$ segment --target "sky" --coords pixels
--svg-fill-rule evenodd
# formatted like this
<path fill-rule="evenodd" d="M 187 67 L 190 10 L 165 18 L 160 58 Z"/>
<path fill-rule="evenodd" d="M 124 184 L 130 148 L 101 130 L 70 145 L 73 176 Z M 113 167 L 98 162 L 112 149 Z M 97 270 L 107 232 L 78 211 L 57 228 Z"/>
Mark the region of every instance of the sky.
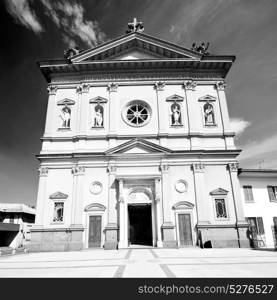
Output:
<path fill-rule="evenodd" d="M 63 51 L 70 46 L 77 46 L 81 49 L 88 49 L 124 34 L 130 21 L 135 17 L 144 24 L 146 34 L 190 48 L 193 42 L 210 42 L 209 53 L 221 55 L 236 55 L 237 58 L 226 79 L 226 94 L 232 127 L 237 134 L 235 141 L 238 148 L 243 149 L 239 157 L 240 167 L 249 168 L 277 168 L 277 103 L 276 99 L 277 83 L 277 0 L 271 0 L 120 0 L 67 0 L 1 0 L 0 5 L 1 34 L 0 51 L 0 96 L 1 100 L 0 117 L 0 202 L 20 202 L 35 206 L 38 186 L 38 162 L 34 156 L 41 151 L 41 143 L 40 139 L 43 135 L 48 97 L 46 88 L 47 84 L 36 64 L 39 60 L 63 58 Z"/>

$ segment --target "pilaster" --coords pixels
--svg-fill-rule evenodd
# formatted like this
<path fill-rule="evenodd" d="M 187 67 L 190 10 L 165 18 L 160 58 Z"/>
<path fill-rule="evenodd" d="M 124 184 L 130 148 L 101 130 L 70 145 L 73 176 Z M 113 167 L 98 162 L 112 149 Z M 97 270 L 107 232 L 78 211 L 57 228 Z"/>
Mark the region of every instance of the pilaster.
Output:
<path fill-rule="evenodd" d="M 44 225 L 44 214 L 45 210 L 46 194 L 47 186 L 48 172 L 48 168 L 43 166 L 41 166 L 38 171 L 39 171 L 39 182 L 37 200 L 37 204 L 35 221 L 35 225 L 43 227 Z"/>
<path fill-rule="evenodd" d="M 125 223 L 126 217 L 126 202 L 124 198 L 123 191 L 123 179 L 121 179 L 118 181 L 119 191 L 119 197 L 118 201 L 119 207 L 119 241 L 118 248 L 127 248 L 128 246 L 128 239 L 126 235 L 127 231 L 127 223 Z"/>
<path fill-rule="evenodd" d="M 166 133 L 166 124 L 165 119 L 166 113 L 164 99 L 164 92 L 165 82 L 159 81 L 154 84 L 154 88 L 156 91 L 157 106 L 158 118 L 158 132 L 159 134 L 163 134 Z"/>
<path fill-rule="evenodd" d="M 114 134 L 114 137 L 117 133 L 118 115 L 119 111 L 117 108 L 118 104 L 117 95 L 118 84 L 117 84 L 113 82 L 107 84 L 107 89 L 109 93 L 109 135 L 112 137 Z M 116 140 L 113 138 L 110 138 L 109 141 L 109 148 L 117 146 L 116 145 Z"/>
<path fill-rule="evenodd" d="M 204 176 L 205 170 L 205 166 L 204 164 L 199 162 L 200 163 L 196 163 L 192 164 L 192 168 L 194 176 L 195 195 L 196 199 L 197 210 L 198 218 L 197 226 L 206 225 L 210 224 L 209 215 L 209 208 L 208 204 L 207 197 L 205 197 L 205 180 Z"/>
<path fill-rule="evenodd" d="M 89 106 L 89 100 L 88 98 L 90 85 L 83 83 L 79 85 L 78 85 L 76 89 L 76 91 L 78 95 L 78 113 L 77 122 L 78 128 L 77 126 L 78 135 L 85 136 L 87 135 L 88 118 Z"/>
<path fill-rule="evenodd" d="M 49 85 L 47 89 L 49 94 L 48 101 L 47 110 L 45 127 L 45 131 L 44 135 L 47 136 L 52 136 L 55 124 L 55 119 L 56 103 L 56 95 L 58 88 L 58 87 L 53 85 Z"/>
<path fill-rule="evenodd" d="M 163 246 L 166 247 L 176 247 L 177 243 L 174 232 L 174 225 L 171 218 L 171 210 L 170 203 L 171 195 L 170 191 L 171 183 L 169 171 L 169 166 L 167 162 L 162 162 L 160 166 L 162 181 L 162 190 L 163 222 L 162 226 L 163 236 Z"/>
<path fill-rule="evenodd" d="M 117 214 L 117 210 L 116 189 L 116 165 L 111 163 L 108 166 L 107 170 L 109 174 L 108 179 L 109 183 L 108 184 L 108 188 L 109 192 L 108 197 L 108 223 L 106 227 L 105 228 L 105 236 L 106 238 L 104 248 L 107 249 L 117 249 L 118 243 L 118 233 Z"/>
<path fill-rule="evenodd" d="M 161 210 L 162 212 L 161 203 L 161 180 L 157 178 L 155 180 L 155 197 L 154 201 L 156 214 L 156 218 L 157 234 L 157 247 L 163 247 L 162 238 L 162 229 Z"/>

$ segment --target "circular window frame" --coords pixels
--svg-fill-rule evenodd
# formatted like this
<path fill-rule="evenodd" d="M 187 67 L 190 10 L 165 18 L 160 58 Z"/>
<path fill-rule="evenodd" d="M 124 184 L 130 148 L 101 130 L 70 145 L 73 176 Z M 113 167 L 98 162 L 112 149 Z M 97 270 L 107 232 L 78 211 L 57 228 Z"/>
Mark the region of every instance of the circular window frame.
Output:
<path fill-rule="evenodd" d="M 122 118 L 125 123 L 130 126 L 135 127 L 142 127 L 146 125 L 150 122 L 152 115 L 152 110 L 149 104 L 146 101 L 137 99 L 135 100 L 130 101 L 123 107 L 122 112 Z M 135 124 L 131 122 L 127 119 L 127 110 L 133 105 L 140 105 L 145 107 L 148 112 L 148 116 L 146 120 L 143 123 L 139 124 Z"/>
<path fill-rule="evenodd" d="M 93 181 L 90 185 L 90 191 L 92 194 L 97 195 L 101 193 L 103 188 L 103 186 L 101 182 L 97 181 Z M 100 189 L 98 191 L 94 189 L 97 187 Z"/>
<path fill-rule="evenodd" d="M 179 181 L 178 179 L 175 183 L 175 187 L 176 191 L 180 193 L 184 193 L 187 192 L 188 186 L 187 182 L 185 180 L 181 179 Z M 182 184 L 183 186 L 183 188 L 180 188 L 179 184 Z"/>

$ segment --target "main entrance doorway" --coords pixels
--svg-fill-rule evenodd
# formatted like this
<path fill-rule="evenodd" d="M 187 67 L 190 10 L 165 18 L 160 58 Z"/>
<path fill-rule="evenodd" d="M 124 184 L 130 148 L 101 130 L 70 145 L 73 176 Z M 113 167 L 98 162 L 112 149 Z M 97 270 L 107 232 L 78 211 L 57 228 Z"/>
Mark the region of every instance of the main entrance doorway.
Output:
<path fill-rule="evenodd" d="M 130 246 L 131 245 L 147 245 L 152 246 L 153 241 L 152 238 L 152 221 L 151 208 L 151 204 L 128 204 L 129 227 L 129 231 L 128 236 Z"/>

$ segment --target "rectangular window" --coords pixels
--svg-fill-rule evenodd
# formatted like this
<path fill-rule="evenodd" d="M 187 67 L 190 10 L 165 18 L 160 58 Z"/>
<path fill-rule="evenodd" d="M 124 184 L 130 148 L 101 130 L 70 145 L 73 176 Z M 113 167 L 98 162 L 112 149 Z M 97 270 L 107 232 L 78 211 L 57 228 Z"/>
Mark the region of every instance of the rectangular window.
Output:
<path fill-rule="evenodd" d="M 63 218 L 64 206 L 64 202 L 55 202 L 54 205 L 54 213 L 53 222 L 63 222 Z"/>
<path fill-rule="evenodd" d="M 252 228 L 255 233 L 259 235 L 263 235 L 264 233 L 264 228 L 263 221 L 262 217 L 249 217 L 245 219 L 247 220 L 249 224 Z"/>
<path fill-rule="evenodd" d="M 224 219 L 227 218 L 227 213 L 225 199 L 215 199 L 216 218 L 220 219 Z"/>
<path fill-rule="evenodd" d="M 248 185 L 250 186 L 243 186 L 244 195 L 245 199 L 245 202 L 254 202 L 253 192 L 252 190 L 252 186 Z"/>
<path fill-rule="evenodd" d="M 277 186 L 267 186 L 269 197 L 270 201 L 277 201 Z"/>

